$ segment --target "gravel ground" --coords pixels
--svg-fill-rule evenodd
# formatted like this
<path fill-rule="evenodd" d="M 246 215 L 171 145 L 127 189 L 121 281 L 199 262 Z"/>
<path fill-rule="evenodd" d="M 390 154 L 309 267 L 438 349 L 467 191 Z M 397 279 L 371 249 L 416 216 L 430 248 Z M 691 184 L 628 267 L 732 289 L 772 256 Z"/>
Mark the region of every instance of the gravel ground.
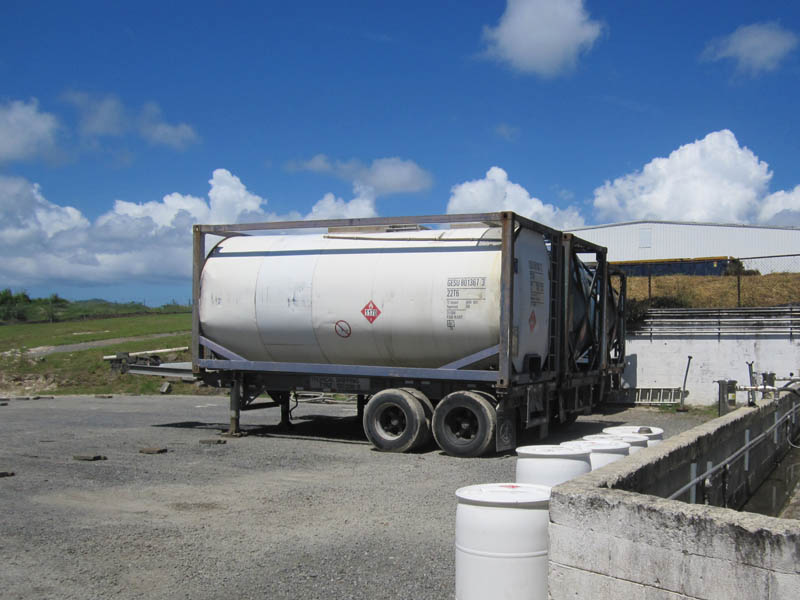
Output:
<path fill-rule="evenodd" d="M 119 396 L 109 399 L 74 397 L 10 402 L 0 408 L 0 472 L 15 472 L 14 476 L 0 478 L 0 596 L 9 599 L 76 598 L 263 598 L 442 599 L 454 596 L 454 490 L 468 484 L 514 480 L 513 454 L 466 460 L 446 456 L 435 448 L 407 455 L 376 453 L 365 441 L 352 404 L 301 404 L 295 412 L 295 427 L 288 433 L 278 429 L 279 410 L 244 412 L 242 424 L 248 435 L 218 444 L 202 444 L 226 428 L 227 397 L 133 397 Z M 554 443 L 596 432 L 611 424 L 648 424 L 663 427 L 669 436 L 701 423 L 702 417 L 631 408 L 621 412 L 583 417 L 564 434 L 550 436 Z M 143 447 L 166 447 L 168 452 L 151 456 L 139 453 Z M 87 462 L 74 460 L 73 455 L 104 455 L 106 460 Z"/>

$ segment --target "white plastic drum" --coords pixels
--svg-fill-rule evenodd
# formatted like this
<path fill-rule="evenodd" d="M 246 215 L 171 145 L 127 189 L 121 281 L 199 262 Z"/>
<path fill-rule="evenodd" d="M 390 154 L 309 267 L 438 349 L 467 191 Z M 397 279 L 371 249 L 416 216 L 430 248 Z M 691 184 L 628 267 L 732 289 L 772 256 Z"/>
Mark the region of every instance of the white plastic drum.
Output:
<path fill-rule="evenodd" d="M 629 454 L 630 445 L 625 442 L 615 440 L 593 441 L 580 440 L 564 442 L 560 445 L 567 447 L 591 452 L 590 459 L 593 471 L 621 459 Z"/>
<path fill-rule="evenodd" d="M 663 439 L 663 429 L 657 427 L 643 426 L 615 426 L 602 429 L 604 433 L 615 434 L 634 434 L 643 435 L 648 438 L 648 446 L 658 445 Z"/>
<path fill-rule="evenodd" d="M 601 441 L 609 439 L 622 441 L 630 444 L 629 454 L 633 454 L 647 447 L 648 445 L 648 438 L 642 435 L 636 434 L 611 434 L 603 433 L 601 434 L 594 434 L 585 436 L 581 439 L 588 441 Z"/>
<path fill-rule="evenodd" d="M 590 451 L 556 445 L 534 445 L 517 448 L 516 477 L 516 482 L 549 486 L 554 486 L 591 471 Z"/>
<path fill-rule="evenodd" d="M 547 600 L 547 562 L 550 487 L 527 484 L 499 483 L 468 486 L 456 491 L 457 499 L 455 555 L 456 583 L 455 596 L 457 600 L 485 600 L 489 599 L 522 600 Z"/>

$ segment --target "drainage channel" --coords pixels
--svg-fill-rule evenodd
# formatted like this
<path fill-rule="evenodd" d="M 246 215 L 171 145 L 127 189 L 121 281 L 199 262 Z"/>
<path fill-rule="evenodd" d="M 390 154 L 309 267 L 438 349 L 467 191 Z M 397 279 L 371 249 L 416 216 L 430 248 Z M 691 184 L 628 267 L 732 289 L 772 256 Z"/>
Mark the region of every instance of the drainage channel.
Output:
<path fill-rule="evenodd" d="M 741 510 L 771 516 L 789 518 L 800 518 L 800 488 L 798 484 L 800 480 L 800 450 L 795 443 L 786 455 L 779 461 L 774 469 L 754 493 Z"/>

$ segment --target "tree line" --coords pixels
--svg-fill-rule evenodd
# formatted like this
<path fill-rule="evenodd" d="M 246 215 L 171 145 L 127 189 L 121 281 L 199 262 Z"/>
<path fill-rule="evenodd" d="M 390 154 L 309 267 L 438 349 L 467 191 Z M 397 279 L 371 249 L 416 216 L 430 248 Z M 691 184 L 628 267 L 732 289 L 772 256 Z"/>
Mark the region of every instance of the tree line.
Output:
<path fill-rule="evenodd" d="M 7 288 L 0 291 L 0 321 L 28 321 L 38 313 L 39 320 L 53 322 L 57 321 L 58 310 L 69 305 L 69 301 L 55 293 L 45 298 L 32 298 L 24 291 L 14 293 L 11 289 Z"/>

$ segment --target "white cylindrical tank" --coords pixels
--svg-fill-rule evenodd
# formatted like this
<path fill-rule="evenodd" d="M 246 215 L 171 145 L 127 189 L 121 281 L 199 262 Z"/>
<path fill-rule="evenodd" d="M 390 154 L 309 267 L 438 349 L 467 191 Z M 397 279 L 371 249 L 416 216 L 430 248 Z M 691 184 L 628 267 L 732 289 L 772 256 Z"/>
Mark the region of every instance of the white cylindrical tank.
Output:
<path fill-rule="evenodd" d="M 634 434 L 614 434 L 602 433 L 600 434 L 593 434 L 584 436 L 582 439 L 588 441 L 601 441 L 609 439 L 622 441 L 630 444 L 629 454 L 633 454 L 642 450 L 648 446 L 648 438 L 642 435 Z"/>
<path fill-rule="evenodd" d="M 592 470 L 589 450 L 583 450 L 557 445 L 531 445 L 517 448 L 516 479 L 518 483 L 538 484 L 552 487 L 588 472 Z"/>
<path fill-rule="evenodd" d="M 455 557 L 456 581 L 455 596 L 457 600 L 484 600 L 492 598 L 511 600 L 543 600 L 547 599 L 549 497 L 550 487 L 527 484 L 485 484 L 465 487 L 456 491 L 457 499 Z"/>
<path fill-rule="evenodd" d="M 615 440 L 595 441 L 578 440 L 574 441 L 562 442 L 563 446 L 591 452 L 590 459 L 593 471 L 621 459 L 629 454 L 630 445 L 624 442 Z"/>
<path fill-rule="evenodd" d="M 499 228 L 479 228 L 371 233 L 339 233 L 304 235 L 238 236 L 222 239 L 208 256 L 202 272 L 199 305 L 200 322 L 204 336 L 249 360 L 262 361 L 428 367 L 439 367 L 499 343 L 500 320 L 501 249 Z M 516 264 L 512 356 L 515 367 L 521 372 L 526 354 L 547 355 L 550 293 L 549 255 L 542 235 L 523 228 L 516 237 L 513 250 Z"/>
<path fill-rule="evenodd" d="M 642 435 L 648 438 L 648 446 L 653 446 L 663 442 L 663 429 L 657 427 L 633 425 L 635 426 L 616 426 L 604 428 L 602 432 L 612 434 L 635 434 Z"/>

